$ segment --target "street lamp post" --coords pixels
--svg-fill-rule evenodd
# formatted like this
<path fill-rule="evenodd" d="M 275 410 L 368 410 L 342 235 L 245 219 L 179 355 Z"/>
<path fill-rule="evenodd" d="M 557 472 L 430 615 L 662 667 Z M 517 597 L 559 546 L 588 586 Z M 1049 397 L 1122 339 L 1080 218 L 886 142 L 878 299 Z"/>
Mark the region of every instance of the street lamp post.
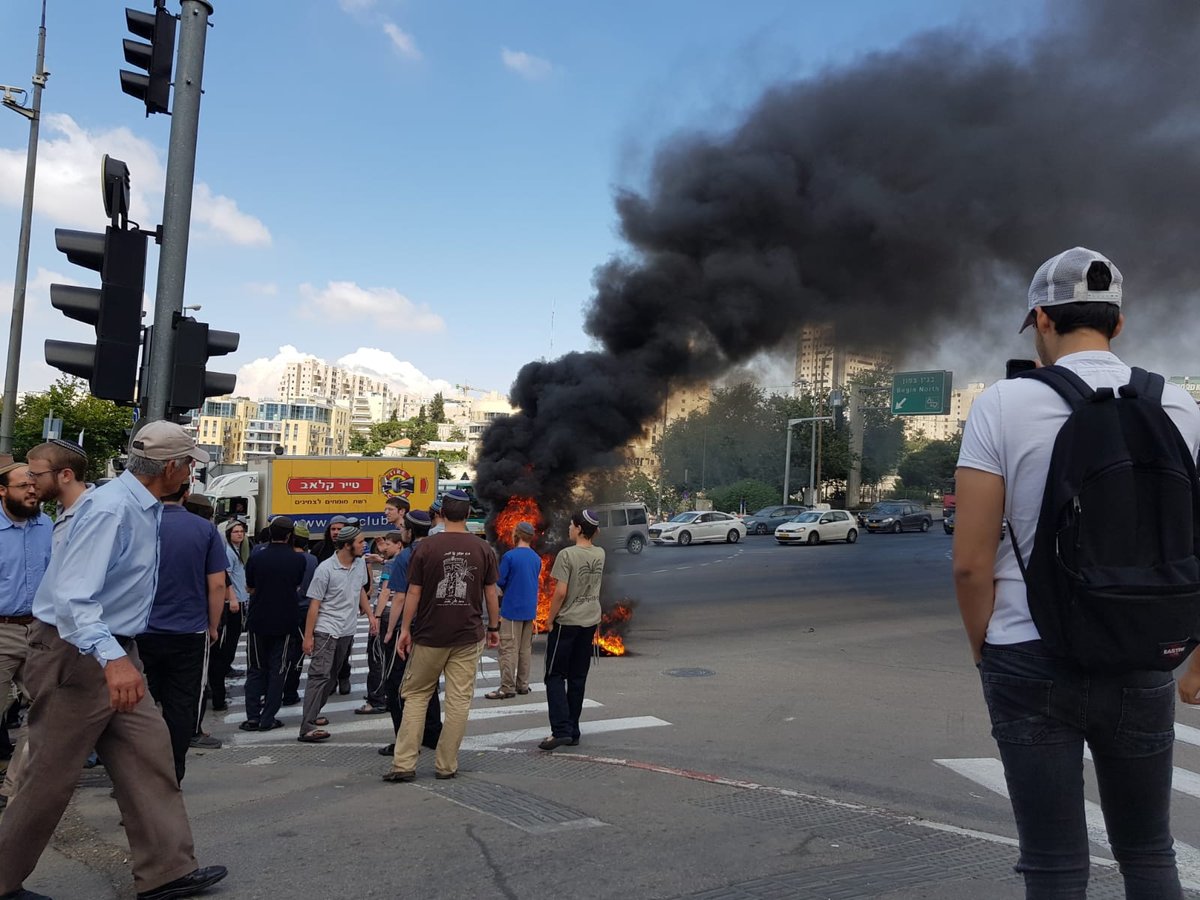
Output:
<path fill-rule="evenodd" d="M 785 506 L 790 501 L 790 482 L 792 431 L 794 425 L 812 422 L 813 432 L 810 457 L 810 493 L 815 489 L 816 450 L 816 429 L 819 422 L 833 421 L 833 416 L 814 416 L 808 417 L 791 419 L 787 420 L 787 434 L 785 454 L 783 502 Z M 812 496 L 815 500 L 815 492 Z"/>
<path fill-rule="evenodd" d="M 19 105 L 12 95 L 14 89 L 6 88 L 0 104 L 26 117 L 30 122 L 22 211 L 21 216 L 10 330 L 2 409 L 0 413 L 0 453 L 9 454 L 12 450 L 16 400 L 22 341 L 34 190 L 42 91 L 49 73 L 44 69 L 46 26 L 46 0 L 43 0 L 38 38 L 38 46 L 31 101 L 29 108 Z"/>

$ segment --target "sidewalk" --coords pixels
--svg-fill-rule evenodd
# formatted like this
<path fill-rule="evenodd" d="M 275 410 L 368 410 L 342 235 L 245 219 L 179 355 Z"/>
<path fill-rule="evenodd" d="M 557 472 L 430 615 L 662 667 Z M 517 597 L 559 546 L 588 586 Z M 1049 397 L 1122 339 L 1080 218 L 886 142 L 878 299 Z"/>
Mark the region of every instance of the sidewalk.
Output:
<path fill-rule="evenodd" d="M 969 897 L 1003 900 L 1024 896 L 1012 846 L 889 812 L 802 794 L 587 754 L 584 746 L 552 755 L 527 750 L 463 752 L 457 780 L 434 781 L 429 751 L 423 751 L 416 783 L 391 786 L 378 780 L 389 764 L 371 744 L 304 745 L 283 740 L 275 744 L 190 754 L 185 789 L 201 864 L 227 864 L 231 876 L 210 896 L 230 898 L 338 897 L 531 898 L 558 896 L 711 900 L 867 898 L 953 900 Z M 62 828 L 27 886 L 61 900 L 133 897 L 124 837 L 102 768 L 87 772 Z M 1090 898 L 1123 898 L 1119 877 L 1111 867 L 1095 866 Z"/>

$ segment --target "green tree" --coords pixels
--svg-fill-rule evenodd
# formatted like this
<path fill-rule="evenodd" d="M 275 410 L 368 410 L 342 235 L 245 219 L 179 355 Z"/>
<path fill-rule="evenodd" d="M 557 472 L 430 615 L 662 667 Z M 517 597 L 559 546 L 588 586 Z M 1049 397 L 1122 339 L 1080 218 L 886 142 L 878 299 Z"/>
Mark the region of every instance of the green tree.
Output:
<path fill-rule="evenodd" d="M 744 502 L 746 512 L 753 512 L 765 506 L 776 504 L 780 501 L 780 490 L 765 482 L 752 479 L 745 479 L 732 485 L 716 488 L 708 493 L 716 509 L 729 512 L 740 512 Z"/>
<path fill-rule="evenodd" d="M 462 442 L 466 440 L 466 437 L 461 428 L 456 427 L 449 433 L 449 440 L 455 442 Z"/>
<path fill-rule="evenodd" d="M 132 427 L 132 410 L 88 394 L 86 382 L 63 374 L 45 393 L 26 393 L 17 404 L 13 438 L 14 458 L 22 460 L 29 449 L 43 442 L 43 420 L 51 414 L 63 421 L 62 437 L 74 441 L 84 432 L 83 445 L 89 457 L 88 479 L 93 480 L 106 476 L 108 462 L 120 455 L 127 442 L 126 431 Z"/>
<path fill-rule="evenodd" d="M 439 424 L 445 422 L 445 400 L 442 393 L 438 391 L 435 395 L 430 405 L 429 414 L 429 419 L 435 424 Z"/>
<path fill-rule="evenodd" d="M 909 441 L 909 451 L 901 461 L 898 470 L 905 494 L 912 496 L 923 494 L 927 498 L 941 490 L 943 486 L 953 479 L 961 445 L 961 434 L 949 440 L 930 440 L 922 436 Z"/>

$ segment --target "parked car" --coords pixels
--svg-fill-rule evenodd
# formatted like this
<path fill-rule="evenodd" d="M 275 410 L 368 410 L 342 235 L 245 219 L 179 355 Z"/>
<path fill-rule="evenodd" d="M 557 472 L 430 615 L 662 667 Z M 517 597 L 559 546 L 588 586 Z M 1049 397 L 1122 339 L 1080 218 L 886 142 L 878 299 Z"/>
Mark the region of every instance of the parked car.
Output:
<path fill-rule="evenodd" d="M 943 518 L 943 527 L 946 534 L 953 535 L 955 528 L 955 513 L 953 512 Z"/>
<path fill-rule="evenodd" d="M 727 513 L 711 511 L 681 512 L 667 522 L 652 526 L 649 530 L 649 537 L 656 544 L 676 544 L 685 546 L 693 543 L 718 542 L 736 543 L 747 534 L 746 526 L 734 516 Z"/>
<path fill-rule="evenodd" d="M 748 533 L 763 535 L 773 532 L 779 525 L 808 509 L 802 505 L 779 505 L 765 507 L 742 519 Z"/>
<path fill-rule="evenodd" d="M 924 507 L 912 501 L 898 500 L 878 503 L 865 513 L 859 515 L 859 524 L 870 532 L 882 532 L 899 533 L 906 530 L 918 530 L 925 533 L 932 527 L 933 517 Z"/>
<path fill-rule="evenodd" d="M 830 540 L 842 540 L 848 543 L 856 543 L 858 535 L 857 523 L 847 510 L 814 510 L 802 513 L 776 528 L 775 537 L 778 543 L 783 544 L 807 543 L 813 545 Z"/>
<path fill-rule="evenodd" d="M 649 539 L 648 513 L 644 504 L 636 502 L 602 504 L 591 507 L 599 520 L 598 544 L 607 549 L 626 549 L 629 553 L 636 554 L 640 553 Z"/>

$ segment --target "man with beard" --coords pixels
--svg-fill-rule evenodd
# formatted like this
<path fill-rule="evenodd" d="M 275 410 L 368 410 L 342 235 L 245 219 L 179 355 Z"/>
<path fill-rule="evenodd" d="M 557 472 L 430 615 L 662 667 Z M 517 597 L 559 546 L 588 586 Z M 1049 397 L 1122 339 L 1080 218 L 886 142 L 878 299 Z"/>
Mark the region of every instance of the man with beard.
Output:
<path fill-rule="evenodd" d="M 36 479 L 30 473 L 30 467 L 23 463 L 12 463 L 0 468 L 0 716 L 6 713 L 13 699 L 14 685 L 23 686 L 29 628 L 33 621 L 32 608 L 35 595 L 50 560 L 53 531 L 51 520 L 41 511 Z M 23 739 L 18 742 L 12 757 L 19 762 L 23 752 Z M 6 792 L 0 799 L 0 809 L 4 806 L 10 793 Z"/>
<path fill-rule="evenodd" d="M 102 754 L 123 819 L 131 851 L 134 882 L 140 900 L 162 900 L 199 893 L 226 877 L 224 867 L 197 868 L 187 814 L 173 767 L 169 731 L 147 692 L 133 636 L 145 630 L 157 586 L 161 497 L 175 493 L 189 480 L 192 461 L 207 462 L 208 456 L 180 426 L 160 420 L 146 424 L 131 440 L 128 465 L 121 476 L 83 499 L 62 551 L 54 556 L 34 599 L 25 676 L 35 700 L 31 710 L 28 765 L 0 825 L 0 896 L 38 898 L 22 889 L 22 881 L 34 870 L 73 794 L 82 764 L 93 746 Z"/>
<path fill-rule="evenodd" d="M 359 519 L 348 517 L 339 514 L 332 517 L 326 530 L 323 540 L 319 542 L 312 551 L 318 563 L 323 562 L 334 555 L 338 547 L 337 540 L 340 530 L 348 525 L 359 526 Z M 344 696 L 350 694 L 352 687 L 351 682 L 352 670 L 350 657 L 354 651 L 352 645 L 337 673 L 337 684 L 339 694 Z"/>

